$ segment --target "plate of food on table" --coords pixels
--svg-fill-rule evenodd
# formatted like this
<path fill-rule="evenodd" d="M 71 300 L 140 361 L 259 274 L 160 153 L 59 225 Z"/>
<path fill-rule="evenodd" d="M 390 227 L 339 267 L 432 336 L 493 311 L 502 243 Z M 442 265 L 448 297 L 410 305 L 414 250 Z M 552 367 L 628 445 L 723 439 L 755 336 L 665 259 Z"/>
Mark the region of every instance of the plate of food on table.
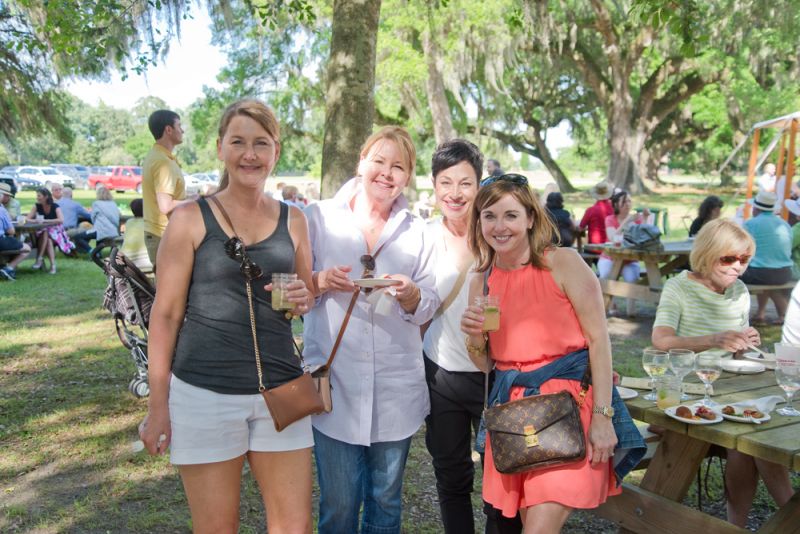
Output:
<path fill-rule="evenodd" d="M 710 408 L 698 403 L 693 405 L 680 405 L 667 408 L 664 409 L 665 414 L 674 419 L 689 424 L 705 425 L 718 423 L 724 420 L 721 414 Z"/>
<path fill-rule="evenodd" d="M 770 420 L 771 418 L 769 414 L 759 410 L 754 406 L 725 405 L 720 409 L 723 418 L 735 422 L 759 424 Z"/>

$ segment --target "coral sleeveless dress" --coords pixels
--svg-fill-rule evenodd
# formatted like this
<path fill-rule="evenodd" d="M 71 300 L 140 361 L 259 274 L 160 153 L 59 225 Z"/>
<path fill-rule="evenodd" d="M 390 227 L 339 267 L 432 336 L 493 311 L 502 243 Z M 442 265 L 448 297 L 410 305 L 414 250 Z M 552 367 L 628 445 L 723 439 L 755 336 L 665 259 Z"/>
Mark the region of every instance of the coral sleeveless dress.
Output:
<path fill-rule="evenodd" d="M 501 314 L 499 330 L 490 334 L 490 344 L 492 355 L 498 369 L 534 370 L 565 354 L 587 347 L 587 343 L 572 305 L 555 281 L 550 272 L 528 265 L 510 272 L 495 267 L 489 278 L 489 294 L 499 296 Z M 516 474 L 506 475 L 496 471 L 491 454 L 491 439 L 487 436 L 483 484 L 483 498 L 508 517 L 514 517 L 519 509 L 546 502 L 555 502 L 568 507 L 581 509 L 594 508 L 606 501 L 608 496 L 620 494 L 621 488 L 617 489 L 611 461 L 592 466 L 588 456 L 582 461 L 562 466 Z M 540 391 L 544 394 L 568 390 L 577 400 L 580 390 L 580 382 L 571 380 L 551 379 L 543 384 Z M 587 441 L 593 403 L 591 386 L 580 412 Z M 523 397 L 524 387 L 512 387 L 511 401 Z"/>

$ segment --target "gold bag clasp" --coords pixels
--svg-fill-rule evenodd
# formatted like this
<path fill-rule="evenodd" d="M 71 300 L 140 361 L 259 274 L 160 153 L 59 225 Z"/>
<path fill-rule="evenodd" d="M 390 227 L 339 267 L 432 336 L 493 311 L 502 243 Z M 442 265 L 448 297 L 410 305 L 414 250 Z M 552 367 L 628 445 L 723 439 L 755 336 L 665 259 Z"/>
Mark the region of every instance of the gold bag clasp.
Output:
<path fill-rule="evenodd" d="M 526 425 L 523 430 L 525 437 L 526 448 L 535 447 L 539 445 L 539 439 L 536 433 L 535 427 L 532 425 Z"/>

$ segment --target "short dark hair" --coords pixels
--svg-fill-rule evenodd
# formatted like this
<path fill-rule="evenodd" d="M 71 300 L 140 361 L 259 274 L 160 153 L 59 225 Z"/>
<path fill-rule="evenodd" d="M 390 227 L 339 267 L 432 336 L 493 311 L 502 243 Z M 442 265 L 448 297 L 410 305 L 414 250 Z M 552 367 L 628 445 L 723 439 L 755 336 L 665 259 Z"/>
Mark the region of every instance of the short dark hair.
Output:
<path fill-rule="evenodd" d="M 136 198 L 131 201 L 129 205 L 130 209 L 134 216 L 139 218 L 143 217 L 143 200 L 140 198 Z"/>
<path fill-rule="evenodd" d="M 549 209 L 563 209 L 564 203 L 562 194 L 559 192 L 552 192 L 547 195 L 546 201 L 546 207 Z"/>
<path fill-rule="evenodd" d="M 148 127 L 155 140 L 159 140 L 164 135 L 164 131 L 167 126 L 174 126 L 175 121 L 180 119 L 179 115 L 173 111 L 169 110 L 156 110 L 148 117 Z"/>
<path fill-rule="evenodd" d="M 468 162 L 475 172 L 476 180 L 479 184 L 483 168 L 483 156 L 478 147 L 472 142 L 462 139 L 453 139 L 442 143 L 437 148 L 432 157 L 431 163 L 432 175 L 435 183 L 437 175 L 446 169 L 458 164 L 464 161 Z"/>

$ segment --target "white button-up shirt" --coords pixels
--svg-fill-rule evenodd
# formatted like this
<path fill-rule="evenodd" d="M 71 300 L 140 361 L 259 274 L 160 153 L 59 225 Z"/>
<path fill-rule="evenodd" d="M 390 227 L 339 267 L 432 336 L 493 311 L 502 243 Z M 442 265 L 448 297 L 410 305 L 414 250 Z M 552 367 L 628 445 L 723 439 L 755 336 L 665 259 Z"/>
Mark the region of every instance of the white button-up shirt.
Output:
<path fill-rule="evenodd" d="M 424 222 L 411 214 L 406 200 L 402 195 L 395 200 L 388 220 L 373 251 L 381 250 L 376 259 L 376 278 L 386 274 L 406 274 L 420 289 L 421 299 L 414 314 L 406 313 L 394 298 L 389 315 L 377 315 L 363 292 L 359 295 L 331 369 L 333 412 L 313 417 L 313 427 L 330 437 L 347 443 L 368 446 L 372 443 L 403 440 L 418 430 L 429 411 L 429 396 L 426 384 L 419 327 L 432 317 L 440 302 L 436 292 L 432 258 L 432 245 L 424 240 Z M 313 254 L 313 271 L 321 271 L 339 265 L 352 265 L 351 279 L 359 278 L 363 269 L 359 258 L 368 252 L 365 238 L 357 226 L 349 202 L 361 189 L 360 180 L 354 178 L 345 184 L 334 198 L 309 206 L 305 212 L 308 221 Z M 327 359 L 342 323 L 352 296 L 350 292 L 328 291 L 319 298 L 317 304 L 305 317 L 304 334 L 304 356 L 308 364 L 323 364 Z"/>

